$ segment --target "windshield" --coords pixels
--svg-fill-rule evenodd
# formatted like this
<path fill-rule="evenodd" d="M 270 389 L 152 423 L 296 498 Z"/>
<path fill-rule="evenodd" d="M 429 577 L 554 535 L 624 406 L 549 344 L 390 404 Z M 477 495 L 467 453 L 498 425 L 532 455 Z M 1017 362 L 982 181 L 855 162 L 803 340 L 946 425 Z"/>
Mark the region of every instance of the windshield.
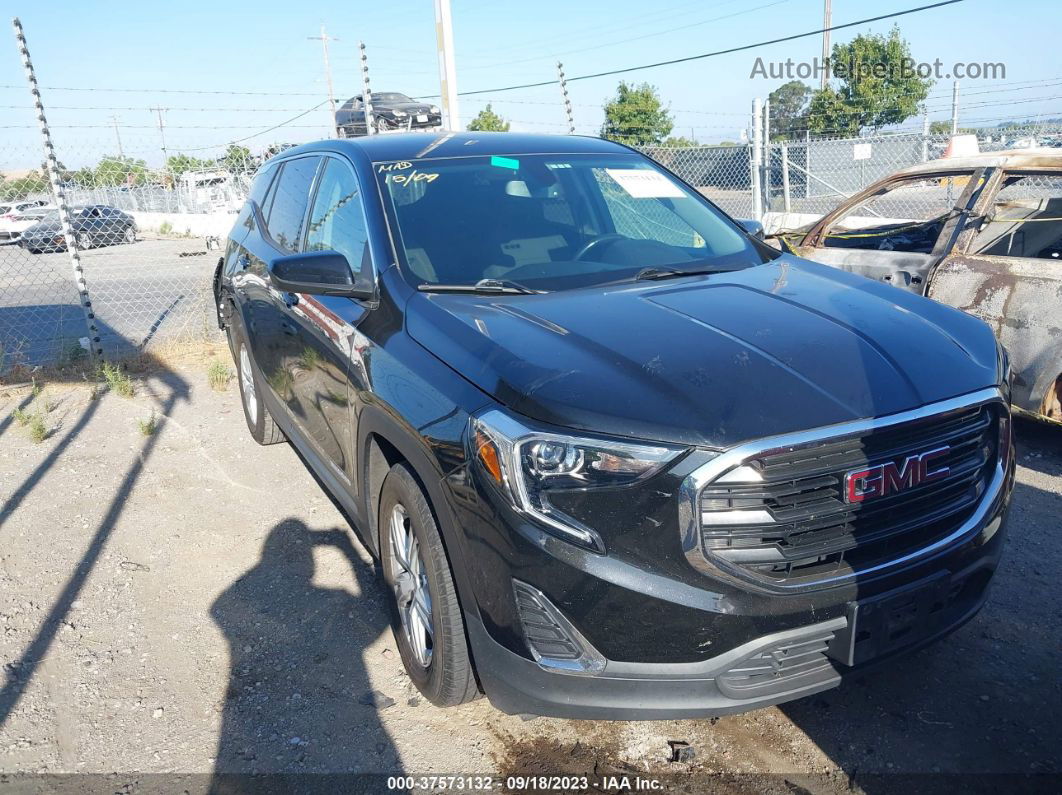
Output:
<path fill-rule="evenodd" d="M 635 153 L 610 155 L 535 155 L 426 159 L 375 164 L 405 274 L 417 284 L 474 284 L 484 279 L 512 281 L 537 290 L 558 290 L 629 279 L 648 268 L 687 270 L 735 270 L 763 263 L 764 257 L 747 238 L 704 199 Z"/>
<path fill-rule="evenodd" d="M 413 102 L 410 98 L 403 94 L 390 92 L 372 93 L 373 100 L 380 102 Z"/>

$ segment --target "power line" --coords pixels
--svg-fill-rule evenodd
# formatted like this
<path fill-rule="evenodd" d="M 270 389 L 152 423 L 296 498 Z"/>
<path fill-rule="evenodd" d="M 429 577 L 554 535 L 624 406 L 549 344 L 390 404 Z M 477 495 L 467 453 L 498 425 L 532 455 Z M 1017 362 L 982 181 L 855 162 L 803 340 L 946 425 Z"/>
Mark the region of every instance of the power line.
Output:
<path fill-rule="evenodd" d="M 568 82 L 591 79 L 649 69 L 745 51 L 765 46 L 792 41 L 833 31 L 845 29 L 869 23 L 911 14 L 962 2 L 966 0 L 944 0 L 936 3 L 832 26 L 792 35 L 721 50 L 646 64 L 567 78 Z M 460 92 L 460 96 L 494 93 L 555 85 L 553 80 L 488 89 Z M 423 95 L 419 98 L 435 98 L 439 95 Z"/>

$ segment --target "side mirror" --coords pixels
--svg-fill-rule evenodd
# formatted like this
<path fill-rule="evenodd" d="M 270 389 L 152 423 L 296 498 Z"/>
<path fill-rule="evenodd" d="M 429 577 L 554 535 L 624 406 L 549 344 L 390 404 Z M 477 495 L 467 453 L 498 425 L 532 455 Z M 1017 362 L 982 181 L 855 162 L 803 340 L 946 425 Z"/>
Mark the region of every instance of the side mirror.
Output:
<path fill-rule="evenodd" d="M 338 252 L 329 250 L 309 252 L 278 257 L 269 264 L 270 280 L 277 289 L 286 292 L 314 295 L 332 295 L 363 299 L 371 297 L 374 292 L 371 285 L 357 284 L 346 257 Z"/>
<path fill-rule="evenodd" d="M 763 224 L 759 221 L 752 219 L 735 219 L 738 224 L 751 236 L 762 241 L 765 239 L 765 234 Z"/>

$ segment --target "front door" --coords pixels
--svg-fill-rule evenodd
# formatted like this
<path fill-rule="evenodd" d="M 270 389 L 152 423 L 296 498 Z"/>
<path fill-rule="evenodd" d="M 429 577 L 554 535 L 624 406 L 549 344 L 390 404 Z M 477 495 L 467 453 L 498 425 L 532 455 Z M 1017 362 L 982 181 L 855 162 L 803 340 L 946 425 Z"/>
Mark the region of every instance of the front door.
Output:
<path fill-rule="evenodd" d="M 289 318 L 296 328 L 298 350 L 293 362 L 292 383 L 298 405 L 297 415 L 308 437 L 334 473 L 350 483 L 354 476 L 350 455 L 354 417 L 349 383 L 351 355 L 356 326 L 363 320 L 367 310 L 361 302 L 345 297 L 300 295 L 289 311 Z M 351 166 L 340 158 L 328 156 L 319 177 L 308 221 L 305 242 L 305 251 L 336 251 L 344 255 L 355 272 L 372 272 L 360 187 Z"/>
<path fill-rule="evenodd" d="M 953 253 L 941 263 L 930 279 L 929 297 L 968 312 L 988 322 L 1009 353 L 1015 377 L 1013 403 L 1021 408 L 1062 421 L 1062 410 L 1059 406 L 1062 382 L 1062 169 L 996 171 L 974 209 L 974 219 L 960 235 Z"/>
<path fill-rule="evenodd" d="M 820 221 L 794 251 L 801 256 L 920 294 L 924 294 L 931 269 L 947 251 L 963 210 L 967 208 L 981 178 L 981 172 L 969 170 L 892 178 L 853 198 Z"/>

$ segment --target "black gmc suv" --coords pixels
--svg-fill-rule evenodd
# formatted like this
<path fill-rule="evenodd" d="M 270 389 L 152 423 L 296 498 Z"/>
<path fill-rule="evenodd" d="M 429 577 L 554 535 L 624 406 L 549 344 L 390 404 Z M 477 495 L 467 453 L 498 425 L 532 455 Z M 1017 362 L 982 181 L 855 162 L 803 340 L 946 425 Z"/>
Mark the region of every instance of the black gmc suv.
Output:
<path fill-rule="evenodd" d="M 977 613 L 1000 555 L 1014 471 L 1007 356 L 981 321 L 939 303 L 769 248 L 672 174 L 631 149 L 599 139 L 490 133 L 396 135 L 309 144 L 288 150 L 261 168 L 214 277 L 218 314 L 235 358 L 248 429 L 262 445 L 289 439 L 343 508 L 393 594 L 393 628 L 406 670 L 435 705 L 461 704 L 481 691 L 502 711 L 569 717 L 644 718 L 715 715 L 760 707 L 834 687 L 848 671 L 940 638 Z"/>

